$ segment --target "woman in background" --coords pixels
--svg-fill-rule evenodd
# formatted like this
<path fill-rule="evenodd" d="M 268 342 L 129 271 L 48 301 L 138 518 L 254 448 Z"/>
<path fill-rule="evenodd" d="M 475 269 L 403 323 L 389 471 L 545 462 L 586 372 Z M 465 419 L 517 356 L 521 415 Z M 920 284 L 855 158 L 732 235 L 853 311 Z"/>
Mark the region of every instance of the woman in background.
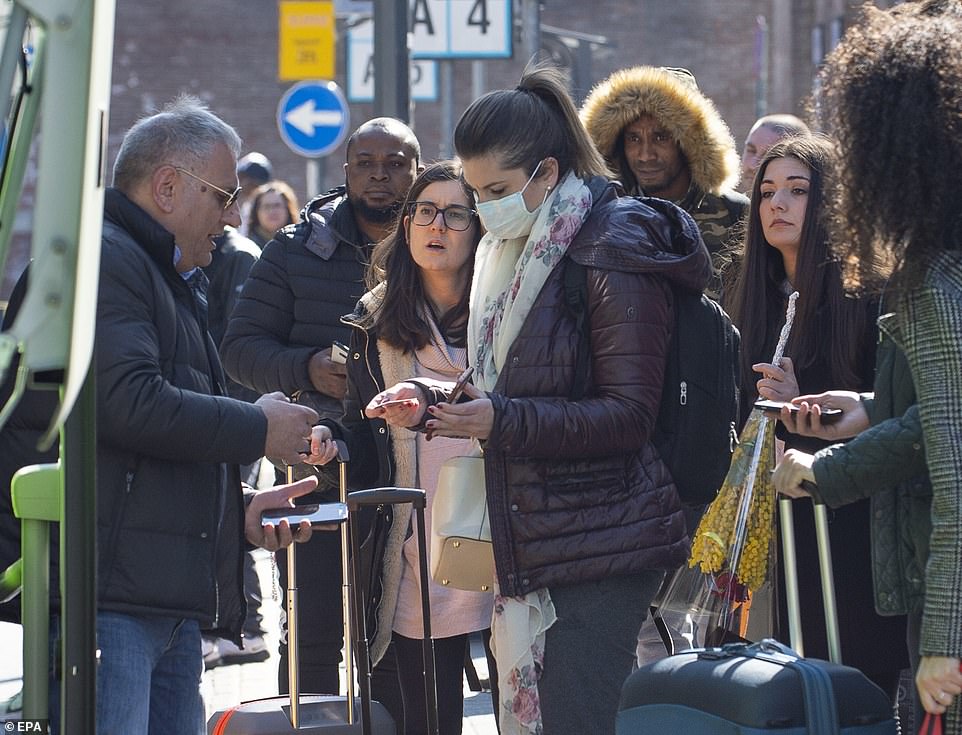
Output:
<path fill-rule="evenodd" d="M 249 202 L 250 207 L 246 234 L 259 246 L 263 248 L 273 237 L 275 232 L 281 228 L 299 221 L 297 198 L 292 188 L 286 182 L 274 180 L 258 187 L 251 196 Z"/>
<path fill-rule="evenodd" d="M 825 200 L 834 144 L 819 136 L 800 136 L 784 140 L 768 150 L 755 174 L 740 267 L 725 305 L 741 333 L 742 416 L 746 418 L 756 396 L 785 402 L 803 393 L 815 393 L 834 387 L 855 391 L 869 390 L 873 381 L 877 306 L 873 300 L 848 298 L 842 288 L 841 267 L 831 253 L 825 223 Z M 905 617 L 881 617 L 875 612 L 871 576 L 869 504 L 865 500 L 828 513 L 843 663 L 860 668 L 896 702 L 899 673 L 908 663 L 904 645 Z M 805 655 L 828 658 L 812 503 L 794 503 L 794 522 Z M 769 363 L 784 321 L 789 293 L 799 291 L 792 331 L 780 366 Z M 776 637 L 788 644 L 787 609 L 780 577 Z M 824 442 L 779 431 L 787 446 L 815 452 Z"/>

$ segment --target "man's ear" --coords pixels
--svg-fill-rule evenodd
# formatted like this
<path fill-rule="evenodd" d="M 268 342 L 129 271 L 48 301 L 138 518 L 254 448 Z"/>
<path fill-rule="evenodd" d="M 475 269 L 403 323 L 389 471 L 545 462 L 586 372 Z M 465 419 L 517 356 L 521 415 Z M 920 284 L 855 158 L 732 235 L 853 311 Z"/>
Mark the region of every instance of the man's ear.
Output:
<path fill-rule="evenodd" d="M 151 199 L 162 212 L 169 214 L 173 211 L 175 202 L 177 171 L 173 166 L 165 165 L 155 170 L 150 179 L 150 191 Z"/>

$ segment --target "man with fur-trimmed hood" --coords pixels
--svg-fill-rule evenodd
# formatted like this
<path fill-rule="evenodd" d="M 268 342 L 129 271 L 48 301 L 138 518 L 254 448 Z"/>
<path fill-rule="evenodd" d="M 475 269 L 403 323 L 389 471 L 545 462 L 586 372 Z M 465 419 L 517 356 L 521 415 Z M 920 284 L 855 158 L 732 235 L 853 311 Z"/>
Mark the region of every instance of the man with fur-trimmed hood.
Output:
<path fill-rule="evenodd" d="M 640 66 L 617 71 L 594 87 L 582 107 L 581 117 L 589 134 L 612 168 L 620 173 L 625 188 L 631 193 L 670 200 L 689 213 L 697 223 L 717 270 L 721 263 L 718 254 L 734 235 L 733 229 L 746 210 L 748 199 L 733 189 L 740 177 L 740 161 L 732 134 L 712 102 L 699 91 L 693 75 L 685 69 Z M 710 291 L 716 291 L 718 283 L 713 283 Z"/>

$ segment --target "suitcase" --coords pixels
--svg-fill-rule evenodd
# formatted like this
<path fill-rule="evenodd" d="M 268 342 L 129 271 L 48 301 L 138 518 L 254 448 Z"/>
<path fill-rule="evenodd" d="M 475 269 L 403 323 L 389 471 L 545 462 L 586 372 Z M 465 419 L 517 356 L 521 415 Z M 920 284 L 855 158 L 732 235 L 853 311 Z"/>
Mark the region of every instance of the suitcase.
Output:
<path fill-rule="evenodd" d="M 894 735 L 899 731 L 888 696 L 858 670 L 838 663 L 840 653 L 826 512 L 824 506 L 815 505 L 815 518 L 830 656 L 835 662 L 807 659 L 801 655 L 800 618 L 790 499 L 781 499 L 780 506 L 787 598 L 790 616 L 791 649 L 770 638 L 755 644 L 733 643 L 716 648 L 693 649 L 644 666 L 631 674 L 623 686 L 616 723 L 616 735 L 646 735 L 650 733 L 682 732 L 686 735 L 761 735 L 772 731 L 784 735 Z"/>
<path fill-rule="evenodd" d="M 297 632 L 296 543 L 288 547 L 288 589 L 287 604 L 290 695 L 255 700 L 213 713 L 207 724 L 208 735 L 276 735 L 296 733 L 323 733 L 327 735 L 397 735 L 397 727 L 384 706 L 371 700 L 370 670 L 363 598 L 354 561 L 358 558 L 359 538 L 358 525 L 354 520 L 360 508 L 371 505 L 411 503 L 416 512 L 420 556 L 422 609 L 425 636 L 424 651 L 425 681 L 429 734 L 437 735 L 438 731 L 434 653 L 431 635 L 424 513 L 426 500 L 424 491 L 417 489 L 385 488 L 347 493 L 347 450 L 343 442 L 337 441 L 340 482 L 340 503 L 332 504 L 331 517 L 341 518 L 345 508 L 348 520 L 341 522 L 345 658 L 348 671 L 346 695 L 300 694 L 298 681 Z M 356 698 L 352 665 L 357 669 L 360 696 Z"/>

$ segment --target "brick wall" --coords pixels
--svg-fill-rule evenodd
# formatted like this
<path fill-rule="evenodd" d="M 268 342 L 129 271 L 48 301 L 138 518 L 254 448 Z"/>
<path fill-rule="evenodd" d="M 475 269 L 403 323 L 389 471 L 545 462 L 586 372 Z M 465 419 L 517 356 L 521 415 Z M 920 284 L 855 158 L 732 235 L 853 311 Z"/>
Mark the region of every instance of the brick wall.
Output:
<path fill-rule="evenodd" d="M 273 161 L 277 177 L 288 180 L 302 197 L 305 191 L 305 160 L 289 151 L 278 136 L 275 120 L 277 103 L 289 84 L 277 82 L 277 4 L 272 0 L 167 0 L 160 2 L 117 0 L 108 162 L 111 166 L 124 131 L 139 117 L 157 108 L 183 90 L 198 96 L 238 129 L 247 150 L 260 150 Z M 541 12 L 542 24 L 606 37 L 613 46 L 595 49 L 585 83 L 593 83 L 621 67 L 639 64 L 685 66 L 694 73 L 702 90 L 713 99 L 740 144 L 755 117 L 755 17 L 770 16 L 774 4 L 785 0 L 594 0 L 590 3 L 544 0 Z M 788 0 L 792 8 L 791 76 L 778 84 L 792 87 L 786 98 L 796 102 L 795 111 L 811 85 L 810 28 L 814 12 L 812 0 Z M 440 102 L 416 103 L 413 122 L 427 160 L 438 157 L 443 149 Z M 13 277 L 26 263 L 29 234 L 30 201 L 26 199 L 19 219 L 23 221 L 0 288 L 0 300 L 9 294 Z M 484 61 L 487 89 L 514 86 L 526 60 L 517 41 L 516 59 Z M 471 61 L 451 61 L 454 78 L 453 118 L 472 101 Z M 342 182 L 343 146 L 324 160 L 323 187 Z M 351 105 L 351 128 L 372 116 L 371 104 Z M 770 54 L 785 54 L 785 44 L 772 43 Z M 345 50 L 341 46 L 338 68 L 343 70 Z M 858 0 L 838 0 L 853 9 Z M 588 89 L 573 90 L 579 100 Z M 776 80 L 770 80 L 769 98 Z M 345 86 L 342 71 L 337 81 Z"/>

